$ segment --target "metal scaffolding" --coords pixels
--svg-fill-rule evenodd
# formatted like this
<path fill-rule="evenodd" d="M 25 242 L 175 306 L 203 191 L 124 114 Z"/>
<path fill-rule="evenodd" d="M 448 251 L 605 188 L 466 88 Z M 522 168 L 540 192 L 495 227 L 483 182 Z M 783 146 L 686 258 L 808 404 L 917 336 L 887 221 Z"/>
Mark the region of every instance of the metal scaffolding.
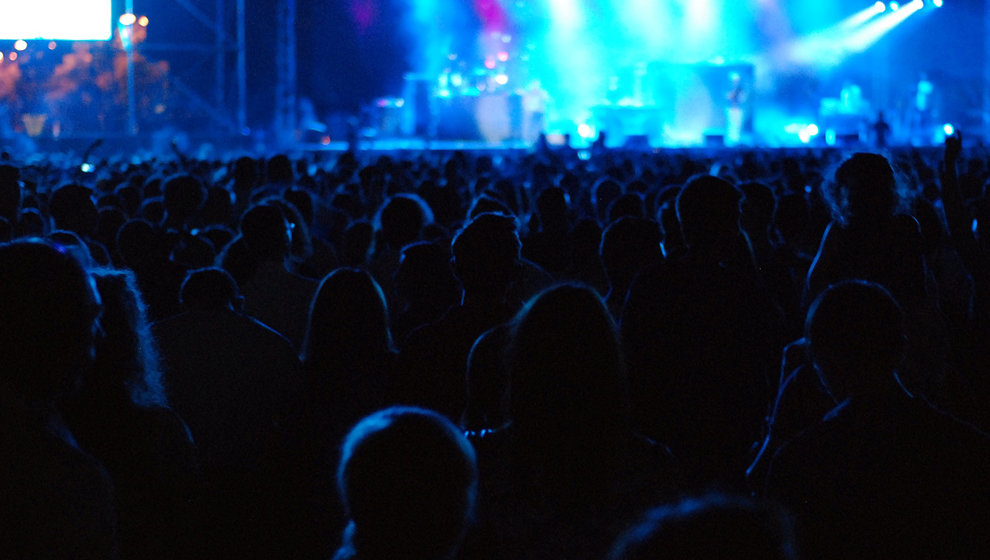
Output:
<path fill-rule="evenodd" d="M 983 77 L 983 92 L 982 115 L 982 121 L 983 127 L 982 134 L 984 141 L 990 141 L 990 0 L 984 0 L 983 31 L 984 44 Z"/>
<path fill-rule="evenodd" d="M 277 13 L 276 77 L 275 120 L 275 132 L 279 147 L 285 148 L 294 144 L 296 140 L 295 135 L 297 121 L 296 110 L 297 87 L 296 66 L 296 0 L 278 0 Z"/>
<path fill-rule="evenodd" d="M 247 129 L 245 11 L 245 0 L 214 0 L 213 10 L 205 10 L 198 4 L 209 4 L 209 0 L 174 0 L 174 5 L 183 10 L 196 22 L 208 31 L 207 40 L 201 43 L 169 43 L 149 41 L 141 46 L 142 52 L 191 52 L 202 56 L 201 61 L 213 59 L 213 81 L 199 81 L 199 87 L 191 86 L 177 76 L 170 77 L 177 91 L 187 99 L 191 106 L 204 113 L 213 123 L 229 134 L 243 134 Z M 236 59 L 231 77 L 230 57 Z M 232 96 L 228 85 L 233 77 L 234 89 Z M 233 18 L 228 14 L 233 6 Z M 140 4 L 149 0 L 135 0 Z M 210 87 L 203 87 L 202 83 L 208 83 Z"/>

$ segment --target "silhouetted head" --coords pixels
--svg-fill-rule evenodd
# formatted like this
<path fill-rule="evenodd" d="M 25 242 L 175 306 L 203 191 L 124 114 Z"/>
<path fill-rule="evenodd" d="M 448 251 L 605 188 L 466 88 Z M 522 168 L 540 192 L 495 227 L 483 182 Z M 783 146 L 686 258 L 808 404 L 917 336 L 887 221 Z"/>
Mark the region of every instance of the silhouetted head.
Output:
<path fill-rule="evenodd" d="M 538 196 L 536 202 L 541 229 L 555 231 L 567 231 L 569 219 L 568 197 L 564 190 L 558 187 L 548 187 L 541 192 Z"/>
<path fill-rule="evenodd" d="M 167 405 L 158 355 L 147 318 L 146 306 L 142 300 L 134 274 L 128 270 L 116 270 L 104 269 L 94 271 L 93 275 L 103 306 L 100 322 L 103 334 L 96 344 L 96 356 L 94 364 L 85 377 L 85 386 L 105 394 L 124 395 L 138 405 Z"/>
<path fill-rule="evenodd" d="M 810 306 L 805 327 L 805 336 L 809 343 L 809 350 L 823 383 L 837 402 L 859 393 L 883 391 L 894 385 L 895 372 L 903 360 L 906 349 L 906 338 L 903 313 L 899 305 L 885 288 L 877 284 L 860 280 L 848 280 L 829 286 Z"/>
<path fill-rule="evenodd" d="M 402 299 L 407 300 L 437 298 L 456 302 L 459 295 L 459 287 L 450 267 L 450 247 L 425 241 L 408 245 L 402 249 L 399 262 L 393 278 L 395 293 Z"/>
<path fill-rule="evenodd" d="M 580 285 L 564 284 L 549 289 L 534 297 L 516 316 L 512 329 L 510 352 L 510 402 L 511 420 L 518 433 L 540 439 L 544 436 L 591 439 L 611 439 L 628 428 L 628 397 L 624 363 L 616 325 L 604 303 L 593 289 Z"/>
<path fill-rule="evenodd" d="M 295 258 L 303 260 L 311 256 L 314 250 L 308 222 L 303 217 L 297 208 L 282 197 L 273 196 L 262 199 L 256 205 L 264 205 L 277 206 L 282 212 L 288 224 L 291 255 Z"/>
<path fill-rule="evenodd" d="M 15 225 L 15 233 L 16 237 L 42 237 L 46 235 L 48 231 L 48 223 L 37 208 L 23 208 L 20 212 L 19 218 Z"/>
<path fill-rule="evenodd" d="M 240 229 L 245 246 L 254 258 L 264 261 L 280 261 L 289 254 L 291 243 L 289 223 L 280 207 L 274 204 L 257 204 L 248 209 L 241 218 Z"/>
<path fill-rule="evenodd" d="M 243 302 L 236 282 L 231 274 L 219 267 L 209 267 L 193 270 L 188 272 L 180 288 L 180 302 L 186 310 L 208 310 L 229 309 L 240 310 Z"/>
<path fill-rule="evenodd" d="M 137 217 L 148 221 L 155 224 L 161 224 L 165 217 L 165 210 L 163 196 L 146 197 L 142 202 L 138 212 Z"/>
<path fill-rule="evenodd" d="M 607 221 L 607 212 L 609 207 L 615 199 L 622 195 L 623 191 L 621 184 L 610 178 L 602 178 L 594 186 L 592 192 L 592 199 L 596 212 L 596 216 L 601 223 Z"/>
<path fill-rule="evenodd" d="M 159 238 L 152 224 L 142 219 L 131 219 L 124 223 L 118 230 L 116 240 L 116 246 L 123 263 L 130 268 L 152 261 L 158 252 Z"/>
<path fill-rule="evenodd" d="M 601 235 L 600 254 L 603 267 L 613 289 L 627 289 L 636 274 L 643 268 L 662 261 L 660 227 L 656 221 L 631 217 L 624 217 L 609 225 Z"/>
<path fill-rule="evenodd" d="M 96 240 L 104 245 L 112 255 L 116 255 L 116 235 L 122 225 L 127 221 L 127 217 L 122 209 L 115 207 L 105 207 L 99 209 L 99 219 L 96 234 Z"/>
<path fill-rule="evenodd" d="M 179 225 L 184 224 L 193 217 L 204 203 L 206 196 L 206 191 L 200 180 L 188 174 L 180 174 L 168 178 L 163 185 L 164 205 L 167 218 L 172 225 Z"/>
<path fill-rule="evenodd" d="M 350 523 L 344 535 L 344 548 L 350 552 L 337 558 L 357 557 L 366 560 L 411 559 L 440 559 L 449 557 L 459 545 L 473 511 L 478 476 L 474 451 L 463 435 L 451 422 L 434 412 L 416 408 L 394 407 L 370 415 L 357 424 L 344 440 L 337 477 L 339 489 Z"/>
<path fill-rule="evenodd" d="M 305 222 L 312 225 L 314 216 L 313 197 L 305 190 L 297 188 L 292 188 L 284 192 L 282 196 L 284 200 L 296 208 Z"/>
<path fill-rule="evenodd" d="M 207 193 L 200 212 L 200 216 L 203 224 L 226 224 L 230 222 L 233 216 L 234 200 L 231 192 L 224 187 L 214 186 L 207 189 Z"/>
<path fill-rule="evenodd" d="M 136 185 L 128 183 L 124 183 L 115 188 L 114 193 L 119 201 L 122 209 L 129 217 L 135 215 L 140 205 L 142 196 L 141 189 Z"/>
<path fill-rule="evenodd" d="M 640 218 L 645 217 L 646 213 L 645 203 L 642 195 L 636 192 L 627 192 L 617 198 L 609 205 L 607 215 L 607 223 L 611 223 L 623 217 L 635 217 Z"/>
<path fill-rule="evenodd" d="M 265 173 L 267 181 L 271 183 L 290 184 L 294 181 L 294 172 L 290 158 L 286 155 L 282 154 L 278 154 L 268 159 L 265 165 Z"/>
<path fill-rule="evenodd" d="M 353 268 L 338 268 L 325 277 L 320 284 L 311 304 L 303 350 L 303 358 L 306 363 L 321 366 L 361 366 L 363 362 L 380 357 L 391 349 L 391 338 L 385 297 L 379 285 L 367 271 Z"/>
<path fill-rule="evenodd" d="M 676 206 L 677 215 L 684 240 L 688 247 L 704 246 L 736 236 L 739 232 L 739 223 L 741 192 L 730 183 L 720 178 L 709 175 L 701 175 L 693 178 L 683 187 L 677 197 Z"/>
<path fill-rule="evenodd" d="M 484 193 L 474 198 L 467 214 L 468 220 L 472 220 L 479 215 L 485 213 L 498 213 L 506 215 L 512 215 L 513 213 L 506 204 L 505 204 L 495 196 L 491 194 Z"/>
<path fill-rule="evenodd" d="M 520 274 L 520 255 L 521 245 L 517 230 L 518 225 L 514 217 L 490 213 L 480 215 L 465 226 L 454 238 L 452 244 L 452 262 L 454 273 L 460 281 L 465 292 L 483 292 L 493 294 L 503 292 Z"/>
<path fill-rule="evenodd" d="M 11 390 L 36 402 L 50 402 L 73 387 L 84 369 L 92 363 L 100 310 L 100 301 L 91 279 L 77 260 L 67 251 L 57 246 L 37 240 L 22 240 L 0 245 L 0 320 L 0 340 L 4 349 L 0 354 L 0 384 L 5 392 Z"/>
<path fill-rule="evenodd" d="M 233 171 L 234 183 L 235 188 L 239 190 L 248 190 L 256 185 L 259 177 L 258 166 L 258 162 L 252 158 L 244 156 L 237 159 L 234 163 Z"/>
<path fill-rule="evenodd" d="M 92 189 L 76 184 L 66 184 L 56 189 L 52 194 L 49 201 L 49 211 L 57 229 L 64 229 L 72 231 L 83 236 L 88 236 L 94 233 L 97 226 L 98 218 L 97 208 L 92 196 Z"/>
<path fill-rule="evenodd" d="M 835 217 L 844 223 L 868 223 L 872 220 L 892 216 L 897 209 L 899 202 L 896 179 L 891 165 L 883 155 L 868 153 L 857 153 L 842 163 L 835 173 L 833 183 L 827 192 Z"/>
<path fill-rule="evenodd" d="M 696 498 L 688 498 L 676 503 L 658 507 L 647 512 L 642 519 L 616 540 L 608 560 L 679 560 L 693 558 L 706 559 L 789 560 L 796 558 L 795 541 L 790 521 L 786 515 L 776 507 L 746 498 L 714 494 Z"/>
<path fill-rule="evenodd" d="M 423 227 L 433 221 L 433 215 L 425 201 L 416 195 L 404 193 L 392 196 L 382 205 L 376 217 L 376 225 L 381 233 L 381 237 L 388 247 L 397 250 L 406 245 L 418 240 Z"/>
<path fill-rule="evenodd" d="M 754 233 L 759 232 L 765 235 L 768 231 L 773 218 L 776 206 L 776 200 L 773 190 L 766 185 L 756 182 L 749 182 L 741 184 L 739 189 L 744 194 L 740 206 L 740 225 L 748 233 Z"/>
<path fill-rule="evenodd" d="M 367 262 L 374 243 L 374 229 L 371 223 L 365 220 L 357 220 L 349 223 L 343 234 L 341 250 L 341 260 L 343 265 L 348 266 L 364 266 Z"/>

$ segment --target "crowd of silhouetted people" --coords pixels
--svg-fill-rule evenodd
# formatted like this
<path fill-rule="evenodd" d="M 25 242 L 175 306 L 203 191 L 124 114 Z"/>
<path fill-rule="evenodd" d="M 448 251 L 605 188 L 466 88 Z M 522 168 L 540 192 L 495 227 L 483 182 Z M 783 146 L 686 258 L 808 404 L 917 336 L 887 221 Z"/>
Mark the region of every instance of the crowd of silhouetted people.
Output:
<path fill-rule="evenodd" d="M 538 149 L 497 153 L 445 152 L 238 157 L 226 159 L 108 157 L 84 174 L 68 157 L 0 157 L 0 557 L 80 559 L 629 560 L 669 558 L 986 558 L 990 549 L 990 155 L 953 135 L 939 148 L 853 154 L 831 149 L 650 151 Z"/>

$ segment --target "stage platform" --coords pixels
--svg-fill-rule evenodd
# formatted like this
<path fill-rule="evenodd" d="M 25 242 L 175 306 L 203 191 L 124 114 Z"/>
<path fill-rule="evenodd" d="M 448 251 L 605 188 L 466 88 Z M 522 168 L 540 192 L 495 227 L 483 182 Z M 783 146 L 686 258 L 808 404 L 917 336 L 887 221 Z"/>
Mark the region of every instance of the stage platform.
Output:
<path fill-rule="evenodd" d="M 92 161 L 136 157 L 140 159 L 151 157 L 169 159 L 179 156 L 194 159 L 229 159 L 243 155 L 262 157 L 283 153 L 296 157 L 310 157 L 314 159 L 332 159 L 351 149 L 352 144 L 342 141 L 280 145 L 250 137 L 210 137 L 181 134 L 173 136 L 158 134 L 130 136 L 124 135 L 91 135 L 55 138 L 0 137 L 0 151 L 6 151 L 23 160 L 31 154 L 64 154 Z M 736 152 L 763 151 L 798 154 L 813 151 L 866 151 L 899 152 L 919 149 L 925 151 L 942 149 L 940 145 L 923 146 L 897 145 L 881 149 L 864 142 L 851 142 L 834 145 L 814 142 L 808 144 L 778 145 L 751 143 L 729 146 L 716 142 L 699 145 L 656 145 L 642 141 L 618 146 L 608 146 L 609 151 L 635 153 L 679 153 L 694 157 L 709 157 Z M 397 157 L 412 156 L 423 152 L 441 155 L 462 151 L 478 154 L 504 155 L 509 154 L 522 155 L 534 151 L 532 144 L 516 140 L 497 142 L 418 138 L 366 138 L 358 140 L 353 146 L 364 158 L 388 155 Z M 590 157 L 591 148 L 587 140 L 578 140 L 571 147 L 582 160 Z M 984 147 L 982 138 L 970 136 L 969 148 Z M 549 147 L 554 152 L 565 148 L 554 138 Z"/>

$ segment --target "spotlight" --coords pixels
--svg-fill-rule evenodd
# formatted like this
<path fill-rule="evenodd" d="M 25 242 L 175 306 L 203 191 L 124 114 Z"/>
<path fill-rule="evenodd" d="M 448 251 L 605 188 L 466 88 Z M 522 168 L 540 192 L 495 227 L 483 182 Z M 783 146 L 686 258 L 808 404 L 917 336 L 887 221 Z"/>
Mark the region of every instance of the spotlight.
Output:
<path fill-rule="evenodd" d="M 813 138 L 817 136 L 820 132 L 819 128 L 816 124 L 812 123 L 804 127 L 799 131 L 798 136 L 801 142 L 805 144 L 810 143 Z"/>
<path fill-rule="evenodd" d="M 141 16 L 137 21 L 138 25 L 142 27 L 147 27 L 149 24 L 149 18 L 146 16 Z"/>
<path fill-rule="evenodd" d="M 874 11 L 878 13 L 882 13 L 887 10 L 886 9 L 886 5 L 882 0 L 878 0 L 875 4 L 874 7 Z"/>
<path fill-rule="evenodd" d="M 937 8 L 939 8 L 943 6 L 943 0 L 933 0 L 933 5 Z"/>
<path fill-rule="evenodd" d="M 899 10 L 900 6 L 898 2 L 891 2 L 889 5 L 891 10 L 894 11 L 895 11 Z"/>
<path fill-rule="evenodd" d="M 946 136 L 951 136 L 954 134 L 955 130 L 953 125 L 948 123 L 944 125 L 943 130 Z"/>
<path fill-rule="evenodd" d="M 137 21 L 137 17 L 132 13 L 123 13 L 119 18 L 119 23 L 123 26 L 131 26 Z"/>
<path fill-rule="evenodd" d="M 27 43 L 24 39 L 20 39 L 16 41 L 15 40 L 14 46 L 15 50 L 19 51 L 23 51 L 27 49 Z"/>

